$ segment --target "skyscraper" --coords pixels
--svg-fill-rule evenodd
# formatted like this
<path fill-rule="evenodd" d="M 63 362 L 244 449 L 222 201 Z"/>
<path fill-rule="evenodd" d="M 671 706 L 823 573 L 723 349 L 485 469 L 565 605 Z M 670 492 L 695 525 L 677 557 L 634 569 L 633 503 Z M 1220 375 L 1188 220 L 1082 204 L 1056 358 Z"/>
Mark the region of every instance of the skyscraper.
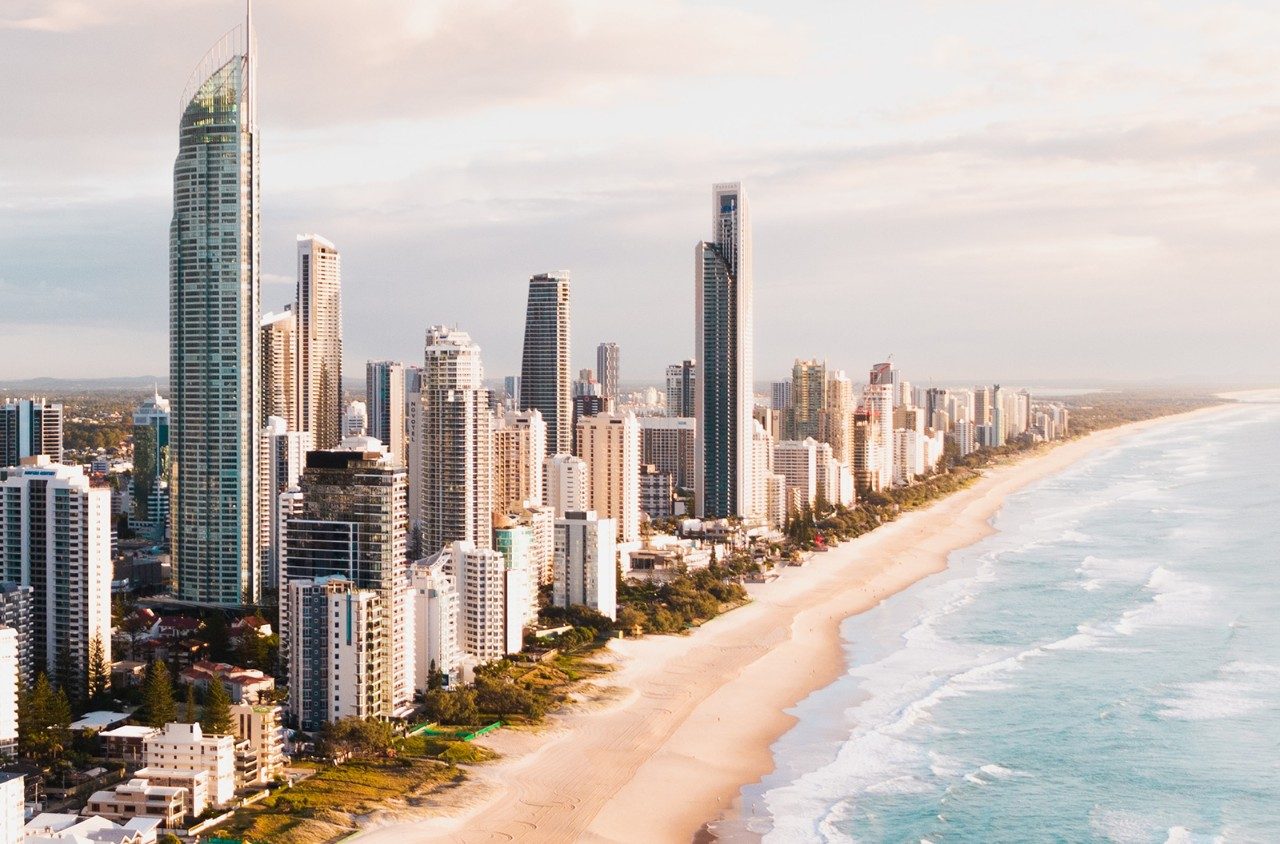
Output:
<path fill-rule="evenodd" d="M 639 485 L 641 445 L 639 424 L 633 412 L 623 414 L 607 413 L 581 419 L 577 425 L 578 455 L 586 462 L 589 471 L 588 494 L 590 509 L 613 521 L 618 531 L 618 542 L 634 542 L 640 538 L 640 516 Z"/>
<path fill-rule="evenodd" d="M 261 320 L 262 416 L 264 420 L 273 416 L 283 419 L 288 430 L 298 430 L 297 395 L 297 332 L 295 315 L 291 307 L 287 307 L 283 312 L 265 314 Z"/>
<path fill-rule="evenodd" d="M 427 330 L 421 388 L 422 402 L 422 478 L 414 479 L 420 483 L 422 550 L 430 555 L 456 541 L 471 541 L 480 549 L 488 548 L 491 540 L 492 498 L 492 416 L 489 390 L 484 387 L 480 350 L 467 333 L 436 325 Z"/>
<path fill-rule="evenodd" d="M 572 440 L 572 414 L 570 360 L 570 280 L 567 271 L 532 276 L 529 285 L 520 387 L 520 409 L 536 409 L 541 412 L 548 431 L 547 443 L 548 455 L 569 453 Z"/>
<path fill-rule="evenodd" d="M 340 254 L 333 244 L 319 235 L 305 234 L 297 238 L 297 291 L 299 428 L 312 433 L 319 449 L 333 448 L 342 438 L 342 386 L 341 263 Z"/>
<path fill-rule="evenodd" d="M 368 361 L 366 368 L 366 401 L 369 435 L 383 442 L 392 456 L 407 465 L 405 409 L 405 372 L 403 363 L 389 361 Z"/>
<path fill-rule="evenodd" d="M 173 495 L 172 547 L 178 599 L 208 604 L 233 606 L 257 600 L 258 533 L 252 523 L 257 511 L 256 447 L 261 426 L 259 259 L 259 184 L 252 23 L 248 20 L 214 46 L 194 73 L 183 98 L 178 154 L 174 164 L 173 213 L 170 229 L 170 380 L 173 411 L 171 458 L 176 466 Z"/>
<path fill-rule="evenodd" d="M 148 523 L 155 538 L 162 538 L 169 514 L 168 484 L 170 440 L 170 403 L 155 392 L 152 398 L 143 401 L 133 414 L 133 442 L 134 448 L 132 478 L 134 509 L 132 516 L 138 521 Z"/>
<path fill-rule="evenodd" d="M 63 405 L 56 403 L 50 403 L 43 399 L 31 399 L 8 400 L 0 406 L 0 467 L 17 466 L 25 456 L 46 455 L 54 464 L 62 460 L 63 435 Z"/>
<path fill-rule="evenodd" d="M 307 581 L 341 574 L 360 589 L 376 592 L 382 617 L 381 648 L 385 658 L 377 677 L 381 680 L 382 717 L 391 717 L 393 711 L 413 699 L 413 660 L 408 585 L 406 487 L 407 473 L 375 438 L 355 437 L 344 440 L 337 449 L 309 451 L 300 483 L 302 496 L 301 511 L 285 516 L 284 594 L 289 597 L 293 581 Z M 290 616 L 287 607 L 281 617 L 282 642 L 295 636 L 298 620 Z M 306 671 L 300 676 L 290 676 L 290 686 L 307 676 Z M 291 666 L 295 655 L 288 654 Z"/>
<path fill-rule="evenodd" d="M 495 417 L 492 436 L 493 458 L 492 468 L 493 482 L 493 505 L 498 512 L 506 512 L 541 503 L 543 496 L 543 473 L 542 468 L 546 450 L 546 427 L 538 410 L 499 413 Z"/>
<path fill-rule="evenodd" d="M 751 479 L 753 403 L 752 286 L 752 239 L 748 198 L 740 182 L 713 186 L 713 240 L 700 242 L 696 249 L 695 274 L 695 351 L 700 370 L 696 393 L 697 444 L 695 472 L 697 511 L 706 517 L 749 516 L 753 501 Z"/>
<path fill-rule="evenodd" d="M 260 507 L 258 522 L 260 553 L 262 558 L 260 581 L 264 596 L 269 589 L 282 601 L 286 598 L 280 591 L 280 570 L 284 536 L 284 511 L 280 495 L 296 487 L 305 465 L 307 452 L 314 449 L 311 433 L 289 430 L 284 420 L 279 417 L 268 417 L 262 435 L 259 473 Z"/>
<path fill-rule="evenodd" d="M 685 360 L 681 363 L 668 365 L 666 373 L 667 416 L 693 418 L 695 412 L 696 366 L 693 360 Z"/>
<path fill-rule="evenodd" d="M 597 350 L 597 365 L 596 370 L 603 397 L 609 401 L 616 402 L 619 395 L 619 380 L 620 350 L 618 344 L 613 342 L 605 342 L 598 345 Z"/>
<path fill-rule="evenodd" d="M 819 417 L 827 405 L 827 370 L 825 361 L 796 359 L 793 366 L 792 386 L 790 394 L 790 406 L 784 413 L 783 439 L 801 441 L 819 436 Z"/>
<path fill-rule="evenodd" d="M 53 464 L 41 456 L 28 458 L 26 464 L 12 469 L 0 484 L 0 580 L 32 587 L 28 639 L 35 671 L 70 684 L 70 693 L 83 692 L 88 681 L 90 648 L 95 639 L 107 666 L 111 663 L 111 582 L 110 489 L 91 486 L 82 468 Z"/>

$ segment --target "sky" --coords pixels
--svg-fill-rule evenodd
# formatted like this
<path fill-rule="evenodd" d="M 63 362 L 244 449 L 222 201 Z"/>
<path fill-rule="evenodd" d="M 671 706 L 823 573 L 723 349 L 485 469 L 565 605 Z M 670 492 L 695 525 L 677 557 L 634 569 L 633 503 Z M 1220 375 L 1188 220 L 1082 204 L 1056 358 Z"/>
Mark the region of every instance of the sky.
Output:
<path fill-rule="evenodd" d="M 597 342 L 620 343 L 623 381 L 658 380 L 666 364 L 692 355 L 694 244 L 710 235 L 710 184 L 741 179 L 751 199 L 755 238 L 755 368 L 758 379 L 783 377 L 795 357 L 820 357 L 858 377 L 888 354 L 914 383 L 982 380 L 1276 383 L 1280 367 L 1280 19 L 1273 2 L 1142 2 L 1138 0 L 794 0 L 779 2 L 559 0 L 259 0 L 254 13 L 258 33 L 264 312 L 292 300 L 296 234 L 317 231 L 343 251 L 345 372 L 359 380 L 370 357 L 420 362 L 425 327 L 443 323 L 469 331 L 482 348 L 488 377 L 518 373 L 527 280 L 535 272 L 571 271 L 574 368 L 592 366 Z M 237 0 L 3 0 L 0 20 L 0 378 L 162 375 L 167 371 L 168 228 L 181 92 L 205 51 L 244 16 Z"/>

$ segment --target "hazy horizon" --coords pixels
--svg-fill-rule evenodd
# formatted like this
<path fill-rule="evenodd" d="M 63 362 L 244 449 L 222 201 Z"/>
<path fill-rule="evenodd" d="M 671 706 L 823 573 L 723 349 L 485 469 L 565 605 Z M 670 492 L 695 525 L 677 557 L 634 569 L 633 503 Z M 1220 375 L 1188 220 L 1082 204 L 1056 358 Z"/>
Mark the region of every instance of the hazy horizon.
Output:
<path fill-rule="evenodd" d="M 458 324 L 481 344 L 488 377 L 518 373 L 527 277 L 557 267 L 573 272 L 574 368 L 592 366 L 598 341 L 621 343 L 623 381 L 657 380 L 664 365 L 693 354 L 693 245 L 708 234 L 711 182 L 742 179 L 752 200 L 756 269 L 756 377 L 783 378 L 793 357 L 822 357 L 857 379 L 889 353 L 911 382 L 1015 381 L 1272 384 L 1280 364 L 1272 227 L 1280 199 L 1274 146 L 1280 22 L 1263 4 L 968 3 L 732 3 L 665 0 L 643 5 L 563 0 L 424 4 L 379 0 L 352 12 L 344 3 L 279 1 L 254 9 L 259 41 L 264 313 L 291 299 L 295 234 L 319 231 L 343 251 L 345 369 L 361 379 L 366 358 L 420 359 L 427 324 Z M 0 94 L 7 106 L 0 183 L 0 380 L 163 374 L 168 362 L 168 222 L 180 92 L 203 53 L 244 14 L 237 0 L 18 2 L 0 11 Z"/>

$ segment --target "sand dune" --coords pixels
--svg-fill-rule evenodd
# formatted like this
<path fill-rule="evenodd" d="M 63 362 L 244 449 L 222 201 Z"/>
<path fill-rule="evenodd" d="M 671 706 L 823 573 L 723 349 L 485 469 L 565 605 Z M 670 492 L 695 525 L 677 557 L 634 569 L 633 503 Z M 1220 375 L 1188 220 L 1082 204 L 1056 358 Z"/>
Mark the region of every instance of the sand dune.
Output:
<path fill-rule="evenodd" d="M 476 771 L 475 781 L 443 799 L 430 819 L 394 823 L 358 836 L 358 842 L 386 844 L 439 840 L 463 842 L 690 841 L 707 822 L 735 809 L 739 789 L 773 770 L 770 746 L 795 720 L 784 711 L 811 692 L 832 682 L 844 669 L 839 623 L 944 567 L 951 551 L 970 545 L 991 532 L 990 521 L 1005 496 L 1131 434 L 1166 420 L 1149 420 L 1069 442 L 1033 458 L 991 470 L 973 486 L 790 570 L 773 583 L 750 587 L 753 603 L 713 620 L 687 637 L 652 637 L 611 644 L 619 666 L 612 680 L 626 692 L 610 705 L 555 715 L 548 730 L 538 735 L 498 732 L 489 743 L 508 758 Z"/>

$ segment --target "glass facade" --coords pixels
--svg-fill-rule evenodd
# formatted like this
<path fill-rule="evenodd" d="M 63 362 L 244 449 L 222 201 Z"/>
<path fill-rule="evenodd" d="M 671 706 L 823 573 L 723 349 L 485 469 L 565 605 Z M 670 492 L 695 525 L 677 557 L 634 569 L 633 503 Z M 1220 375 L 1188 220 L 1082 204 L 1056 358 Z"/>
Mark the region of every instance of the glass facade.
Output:
<path fill-rule="evenodd" d="M 175 466 L 172 514 L 172 551 L 178 598 L 204 604 L 234 606 L 257 600 L 256 568 L 258 535 L 252 523 L 256 509 L 256 440 L 260 424 L 258 189 L 256 128 L 252 105 L 251 51 L 245 45 L 237 52 L 231 44 L 247 44 L 240 31 L 231 33 L 205 60 L 180 120 L 179 151 L 174 165 L 173 214 L 170 230 L 170 376 L 172 404 L 170 456 Z"/>

